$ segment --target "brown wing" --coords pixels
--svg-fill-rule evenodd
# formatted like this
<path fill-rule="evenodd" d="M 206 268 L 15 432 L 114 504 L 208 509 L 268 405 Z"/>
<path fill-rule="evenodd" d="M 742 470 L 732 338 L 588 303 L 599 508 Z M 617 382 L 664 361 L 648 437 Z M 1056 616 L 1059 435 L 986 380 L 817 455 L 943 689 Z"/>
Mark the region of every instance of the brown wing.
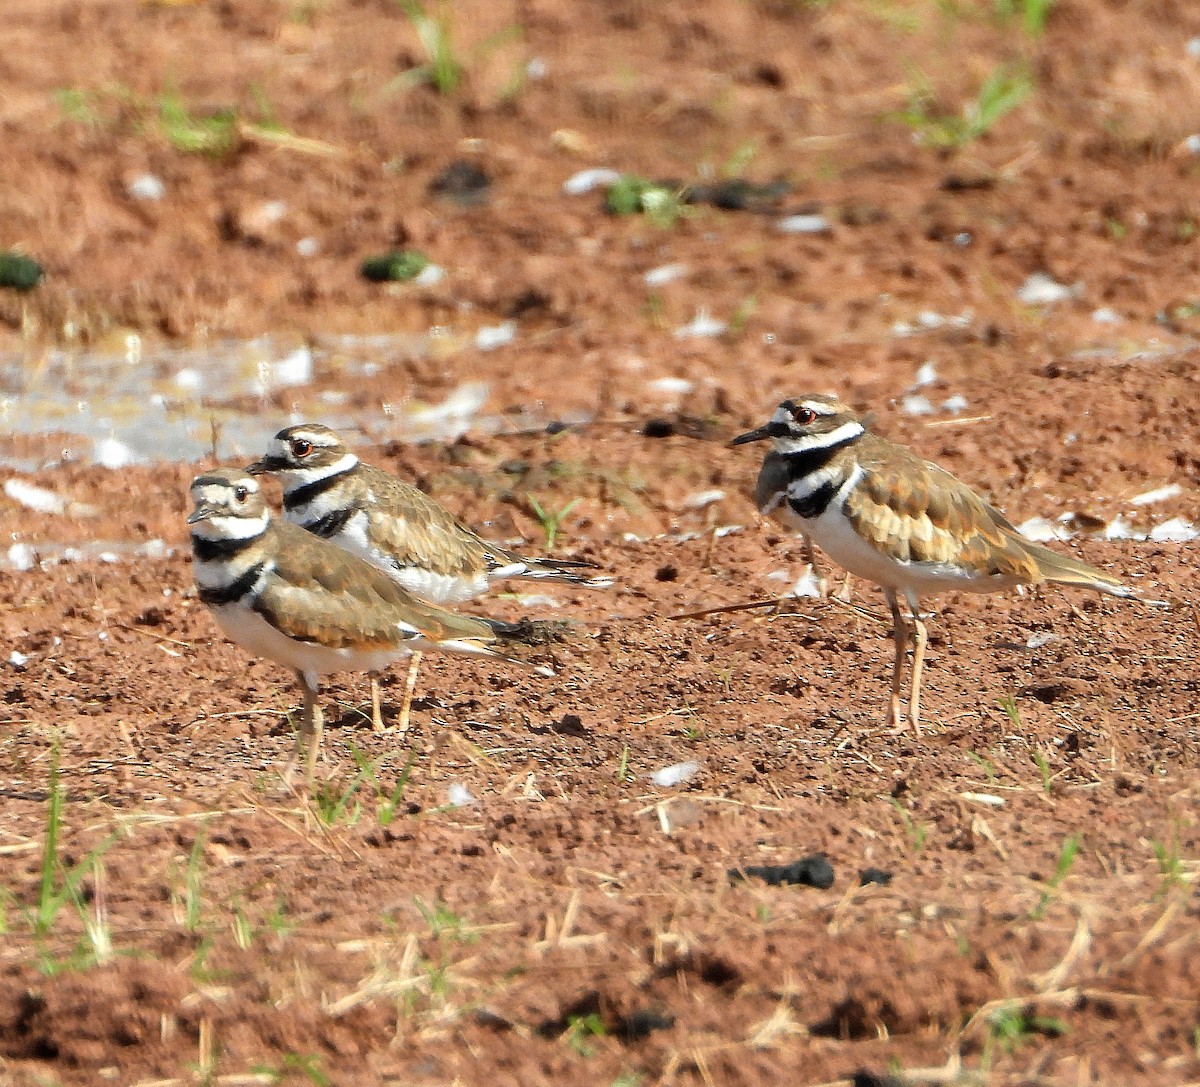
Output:
<path fill-rule="evenodd" d="M 501 568 L 523 563 L 531 576 L 541 576 L 581 584 L 593 584 L 586 577 L 572 573 L 575 569 L 593 567 L 589 562 L 525 557 L 481 537 L 424 492 L 373 466 L 363 465 L 357 474 L 363 506 L 367 511 L 375 537 L 400 566 L 416 566 L 436 574 L 471 579 Z M 607 578 L 594 581 L 596 587 L 607 585 Z M 368 490 L 375 501 L 366 500 Z"/>
<path fill-rule="evenodd" d="M 487 571 L 493 565 L 489 560 L 489 546 L 438 503 L 418 489 L 377 468 L 365 465 L 358 472 L 360 485 L 369 491 L 374 501 L 365 502 L 373 533 L 380 544 L 402 566 L 418 566 L 440 575 L 473 578 Z"/>
<path fill-rule="evenodd" d="M 952 565 L 982 576 L 997 576 L 1031 584 L 1043 579 L 1037 560 L 1009 522 L 971 489 L 943 469 L 878 436 L 866 435 L 853 449 L 864 472 L 863 483 L 848 496 L 846 511 L 856 530 L 881 551 L 899 560 Z"/>
<path fill-rule="evenodd" d="M 403 643 L 406 632 L 417 632 L 434 642 L 450 639 L 468 639 L 489 642 L 496 640 L 492 627 L 483 621 L 455 614 L 420 600 L 372 564 L 287 522 L 272 521 L 268 531 L 276 534 L 273 550 L 278 556 L 276 577 L 271 578 L 257 601 L 257 609 L 282 632 L 296 639 L 338 648 L 385 648 Z"/>

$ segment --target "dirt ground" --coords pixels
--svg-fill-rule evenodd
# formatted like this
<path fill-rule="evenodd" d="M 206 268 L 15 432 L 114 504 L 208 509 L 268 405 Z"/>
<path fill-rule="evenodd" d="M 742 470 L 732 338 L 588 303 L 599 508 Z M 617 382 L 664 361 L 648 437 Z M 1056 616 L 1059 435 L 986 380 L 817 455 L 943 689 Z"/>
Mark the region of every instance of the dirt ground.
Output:
<path fill-rule="evenodd" d="M 462 661 L 423 661 L 409 734 L 370 732 L 363 676 L 329 681 L 327 753 L 314 794 L 285 777 L 299 692 L 288 675 L 223 640 L 193 591 L 183 518 L 191 464 L 107 470 L 74 460 L 28 476 L 69 501 L 65 513 L 37 513 L 0 494 L 4 546 L 112 541 L 118 559 L 0 568 L 0 1084 L 1065 1084 L 1200 1083 L 1200 961 L 1197 928 L 1200 587 L 1195 542 L 1171 542 L 1164 521 L 1200 522 L 1197 174 L 1188 104 L 1200 100 L 1200 10 L 1190 3 L 1059 0 L 1040 35 L 1000 2 L 463 0 L 452 6 L 464 81 L 448 95 L 403 75 L 424 62 L 412 24 L 391 0 L 8 0 L 0 29 L 0 245 L 37 256 L 48 275 L 33 293 L 0 292 L 0 348 L 36 359 L 52 345 L 96 349 L 136 331 L 149 347 L 283 333 L 318 348 L 314 392 L 337 392 L 369 433 L 386 436 L 385 402 L 440 399 L 467 380 L 490 385 L 489 411 L 593 420 L 580 427 L 361 449 L 492 534 L 536 552 L 548 542 L 533 505 L 566 513 L 553 550 L 590 559 L 617 579 L 611 592 L 553 591 L 540 603 L 497 593 L 477 610 L 575 619 L 552 679 Z M 1075 514 L 1063 548 L 1124 577 L 1165 609 L 1060 590 L 935 600 L 922 736 L 893 736 L 882 727 L 893 645 L 879 590 L 855 581 L 850 601 L 795 599 L 782 608 L 672 620 L 678 613 L 781 595 L 801 571 L 799 544 L 758 520 L 749 497 L 761 452 L 726 445 L 788 394 L 828 389 L 877 414 L 876 426 L 969 480 L 1018 522 Z M 599 166 L 687 183 L 732 177 L 790 186 L 737 210 L 698 204 L 674 223 L 604 213 L 601 193 L 564 193 L 572 174 Z M 1026 74 L 1031 93 L 979 138 L 941 150 L 898 118 L 925 72 L 929 115 L 957 114 L 995 69 Z M 426 330 L 434 325 L 447 347 L 341 383 L 319 366 L 323 336 Z M 363 258 L 399 245 L 420 248 L 447 273 L 434 285 L 374 285 L 358 275 Z M 163 122 L 173 101 L 193 119 L 236 108 L 222 153 L 184 151 Z M 741 870 L 819 854 L 833 865 L 831 886 L 774 886 Z M 469 206 L 430 189 L 454 161 L 482 168 L 491 186 Z M 0 456 L 53 459 L 60 437 L 0 435 Z M 252 403 L 267 436 L 290 419 L 293 391 Z M 1036 272 L 1069 289 L 1052 305 L 1017 293 Z M 475 332 L 512 320 L 513 343 L 478 351 Z M 720 336 L 679 335 L 700 314 L 727 323 Z M 817 233 L 782 232 L 791 214 L 825 216 Z M 402 667 L 386 678 L 385 713 L 400 711 Z M 659 785 L 652 774 L 695 762 L 687 781 Z M 160 200 L 130 195 L 145 174 L 162 182 Z M 1103 538 L 1118 515 L 1142 538 Z M 219 449 L 235 463 L 262 450 Z"/>

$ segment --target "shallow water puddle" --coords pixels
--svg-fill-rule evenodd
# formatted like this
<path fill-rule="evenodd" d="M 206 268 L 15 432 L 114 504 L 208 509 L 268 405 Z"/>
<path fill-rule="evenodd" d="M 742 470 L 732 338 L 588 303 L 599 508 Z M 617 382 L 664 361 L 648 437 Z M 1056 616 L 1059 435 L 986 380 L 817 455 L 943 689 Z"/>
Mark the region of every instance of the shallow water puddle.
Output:
<path fill-rule="evenodd" d="M 209 454 L 216 437 L 221 457 L 257 456 L 269 431 L 304 420 L 319 420 L 337 429 L 365 430 L 376 439 L 414 442 L 455 440 L 471 429 L 488 434 L 543 427 L 549 421 L 528 412 L 481 416 L 490 392 L 486 383 L 464 382 L 439 403 L 380 401 L 377 412 L 346 411 L 342 393 L 328 387 L 329 379 L 375 377 L 396 362 L 456 349 L 434 341 L 446 338 L 435 328 L 428 333 L 324 337 L 311 345 L 269 336 L 247 341 L 227 341 L 199 348 L 149 347 L 135 334 L 109 350 L 48 349 L 38 353 L 0 352 L 0 427 L 14 435 L 65 435 L 61 454 L 51 461 L 0 454 L 0 466 L 21 471 L 44 469 L 65 461 L 91 463 L 113 468 L 164 461 L 194 461 Z M 293 398 L 290 411 L 284 413 L 266 399 L 285 388 Z"/>

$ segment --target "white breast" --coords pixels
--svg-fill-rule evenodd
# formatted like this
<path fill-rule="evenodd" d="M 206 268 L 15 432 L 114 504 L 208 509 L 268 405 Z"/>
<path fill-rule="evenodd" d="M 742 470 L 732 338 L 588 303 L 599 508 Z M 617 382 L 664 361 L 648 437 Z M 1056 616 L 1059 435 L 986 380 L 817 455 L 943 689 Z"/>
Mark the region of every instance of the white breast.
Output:
<path fill-rule="evenodd" d="M 783 505 L 777 512 L 780 521 L 805 534 L 835 562 L 853 574 L 887 588 L 910 591 L 919 597 L 953 591 L 990 592 L 1016 584 L 1015 578 L 984 577 L 951 564 L 900 561 L 880 550 L 857 533 L 844 512 L 845 497 L 863 476 L 863 468 L 857 467 L 819 517 L 808 519 L 799 518 L 790 507 Z"/>

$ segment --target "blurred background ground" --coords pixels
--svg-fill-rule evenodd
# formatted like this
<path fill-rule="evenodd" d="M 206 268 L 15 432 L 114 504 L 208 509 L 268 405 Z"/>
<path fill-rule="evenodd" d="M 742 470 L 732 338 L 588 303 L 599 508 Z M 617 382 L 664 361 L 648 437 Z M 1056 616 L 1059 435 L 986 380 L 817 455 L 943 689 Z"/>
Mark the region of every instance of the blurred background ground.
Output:
<path fill-rule="evenodd" d="M 47 275 L 32 292 L 0 291 L 0 454 L 5 468 L 0 687 L 0 1082 L 25 1083 L 830 1083 L 907 1081 L 1174 1084 L 1200 1080 L 1195 944 L 1198 434 L 1196 363 L 1200 13 L 1186 3 L 1024 2 L 467 2 L 408 9 L 392 0 L 159 4 L 9 0 L 0 32 L 0 246 L 36 257 Z M 618 578 L 616 591 L 480 602 L 492 615 L 570 614 L 583 629 L 552 680 L 427 661 L 408 738 L 364 732 L 361 680 L 334 681 L 326 783 L 314 798 L 281 782 L 297 694 L 288 677 L 223 641 L 191 593 L 183 521 L 185 487 L 204 449 L 238 462 L 296 416 L 334 420 L 369 457 L 413 479 L 493 536 L 589 557 Z M 877 590 L 855 583 L 851 607 L 801 599 L 776 618 L 746 612 L 680 624 L 673 613 L 783 593 L 798 575 L 799 549 L 757 520 L 748 497 L 757 456 L 724 444 L 786 394 L 835 390 L 1028 525 L 1172 604 L 1161 612 L 1059 592 L 940 602 L 928 676 L 929 736 L 892 738 L 881 729 L 892 642 Z M 821 852 L 835 867 L 827 890 L 730 880 L 728 870 Z M 419 250 L 437 270 L 412 283 L 368 282 L 362 260 L 397 248 Z M 629 215 L 604 208 L 614 173 L 626 198 L 662 181 Z M 670 785 L 653 772 L 694 762 L 692 777 Z M 53 758 L 66 804 L 52 818 Z M 893 880 L 858 888 L 870 866 Z"/>

